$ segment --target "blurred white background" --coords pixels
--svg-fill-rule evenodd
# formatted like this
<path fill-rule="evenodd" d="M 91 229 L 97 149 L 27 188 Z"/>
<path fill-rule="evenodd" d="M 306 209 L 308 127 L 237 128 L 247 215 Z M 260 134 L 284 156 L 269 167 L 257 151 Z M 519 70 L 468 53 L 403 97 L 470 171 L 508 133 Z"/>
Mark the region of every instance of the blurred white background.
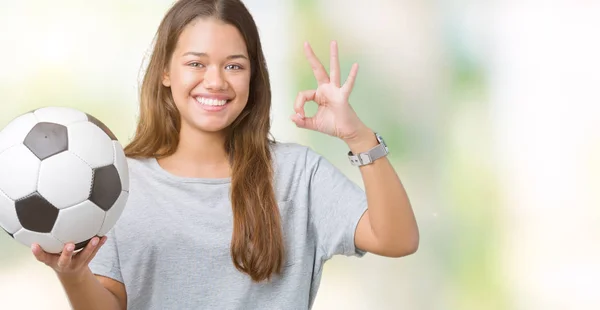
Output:
<path fill-rule="evenodd" d="M 529 1 L 287 0 L 246 0 L 258 24 L 270 70 L 273 89 L 273 134 L 277 139 L 309 144 L 361 185 L 359 171 L 348 164 L 342 142 L 297 129 L 288 119 L 296 92 L 314 86 L 310 70 L 302 52 L 302 42 L 309 39 L 327 66 L 328 42 L 333 39 L 339 40 L 342 68 L 346 74 L 354 61 L 362 65 L 351 101 L 362 118 L 389 141 L 393 160 L 412 200 L 421 231 L 421 247 L 415 255 L 395 260 L 368 255 L 362 259 L 338 257 L 328 263 L 314 309 L 545 309 L 600 309 L 600 297 L 594 284 L 600 279 L 600 82 L 600 1 Z M 21 113 L 46 105 L 72 106 L 90 113 L 107 123 L 125 145 L 133 133 L 137 110 L 137 89 L 143 63 L 159 21 L 173 1 L 142 1 L 0 0 L 0 128 Z M 0 297 L 3 309 L 69 309 L 61 287 L 50 269 L 36 262 L 28 249 L 0 233 Z"/>

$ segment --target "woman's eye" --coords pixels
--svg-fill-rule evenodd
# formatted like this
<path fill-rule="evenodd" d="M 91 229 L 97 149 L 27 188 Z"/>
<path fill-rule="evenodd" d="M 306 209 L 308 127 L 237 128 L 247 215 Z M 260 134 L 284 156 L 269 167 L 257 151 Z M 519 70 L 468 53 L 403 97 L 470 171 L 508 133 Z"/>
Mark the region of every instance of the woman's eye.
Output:
<path fill-rule="evenodd" d="M 237 65 L 228 65 L 226 68 L 230 70 L 238 70 L 242 69 L 241 66 Z"/>
<path fill-rule="evenodd" d="M 202 64 L 198 62 L 193 62 L 189 64 L 190 66 L 195 67 L 202 67 Z"/>

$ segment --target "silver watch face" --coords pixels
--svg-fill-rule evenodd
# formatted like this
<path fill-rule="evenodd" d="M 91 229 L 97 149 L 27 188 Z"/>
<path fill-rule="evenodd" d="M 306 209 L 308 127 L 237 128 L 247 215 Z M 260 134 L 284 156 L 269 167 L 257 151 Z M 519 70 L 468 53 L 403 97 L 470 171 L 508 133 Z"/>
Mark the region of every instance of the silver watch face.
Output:
<path fill-rule="evenodd" d="M 387 147 L 387 145 L 384 140 L 382 136 L 377 133 L 375 133 L 377 140 L 382 144 Z"/>
<path fill-rule="evenodd" d="M 388 147 L 384 140 L 382 136 L 377 133 L 375 133 L 377 139 L 381 145 L 385 148 L 385 152 L 388 153 L 389 151 Z"/>

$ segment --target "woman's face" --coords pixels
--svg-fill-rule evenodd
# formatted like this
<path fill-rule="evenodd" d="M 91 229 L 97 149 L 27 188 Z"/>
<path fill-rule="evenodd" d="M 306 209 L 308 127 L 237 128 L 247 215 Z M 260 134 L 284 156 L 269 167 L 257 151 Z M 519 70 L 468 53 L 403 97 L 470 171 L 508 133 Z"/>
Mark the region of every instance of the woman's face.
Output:
<path fill-rule="evenodd" d="M 207 19 L 198 19 L 189 24 L 181 34 L 163 79 L 163 85 L 170 88 L 177 108 L 181 116 L 182 129 L 188 129 L 205 132 L 218 132 L 228 127 L 240 114 L 248 102 L 251 71 L 249 57 L 244 39 L 235 27 L 213 18 Z"/>

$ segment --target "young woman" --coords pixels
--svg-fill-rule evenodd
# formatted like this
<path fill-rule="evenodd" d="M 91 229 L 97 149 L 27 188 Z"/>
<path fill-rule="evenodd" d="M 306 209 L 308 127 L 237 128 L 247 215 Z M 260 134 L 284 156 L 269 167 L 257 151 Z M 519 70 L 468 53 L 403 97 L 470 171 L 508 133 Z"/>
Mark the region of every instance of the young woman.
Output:
<path fill-rule="evenodd" d="M 298 126 L 340 138 L 347 143 L 350 160 L 361 170 L 366 193 L 317 153 L 302 145 L 278 143 L 269 139 L 271 96 L 269 78 L 257 29 L 252 17 L 240 0 L 180 0 L 168 11 L 158 30 L 154 49 L 141 89 L 141 113 L 135 136 L 125 150 L 129 158 L 130 194 L 127 207 L 116 225 L 106 237 L 92 239 L 85 249 L 75 254 L 73 244 L 67 244 L 61 255 L 50 255 L 35 244 L 32 250 L 37 259 L 55 269 L 74 309 L 310 309 L 320 282 L 323 264 L 334 255 L 363 255 L 367 252 L 390 257 L 400 257 L 416 252 L 419 238 L 415 218 L 403 186 L 386 157 L 387 149 L 382 139 L 360 121 L 348 102 L 358 69 L 355 64 L 346 82 L 341 84 L 336 43 L 332 41 L 329 75 L 306 43 L 304 49 L 318 83 L 317 89 L 300 92 L 293 107 L 292 121 Z M 317 114 L 306 118 L 303 107 L 306 101 L 315 101 L 319 106 Z"/>

